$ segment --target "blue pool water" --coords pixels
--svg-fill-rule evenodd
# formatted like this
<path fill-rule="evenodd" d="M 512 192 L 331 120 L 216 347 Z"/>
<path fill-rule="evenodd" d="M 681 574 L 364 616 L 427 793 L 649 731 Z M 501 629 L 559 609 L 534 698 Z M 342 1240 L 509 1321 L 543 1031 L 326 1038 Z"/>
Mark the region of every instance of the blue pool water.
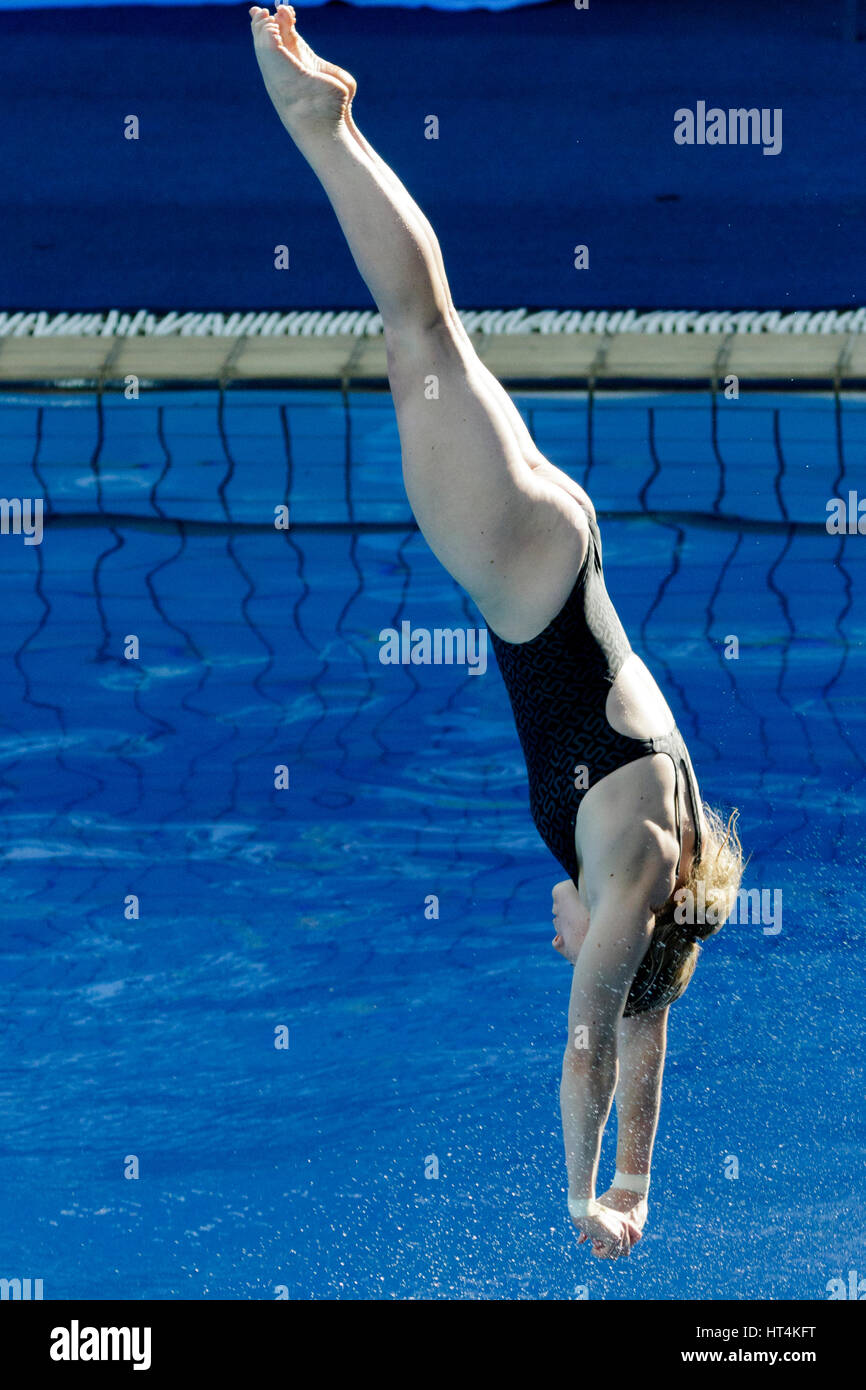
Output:
<path fill-rule="evenodd" d="M 550 947 L 549 887 L 562 876 L 530 824 L 521 759 L 499 673 L 451 666 L 383 666 L 377 635 L 388 626 L 477 627 L 481 620 L 412 528 L 401 490 L 392 406 L 380 394 L 163 392 L 141 398 L 6 395 L 0 402 L 4 495 L 44 497 L 51 513 L 40 547 L 2 535 L 2 1073 L 0 1077 L 0 1276 L 43 1278 L 46 1298 L 273 1299 L 280 1285 L 294 1298 L 610 1299 L 825 1298 L 827 1281 L 864 1267 L 860 883 L 865 762 L 863 537 L 826 534 L 825 502 L 857 485 L 866 414 L 860 401 L 760 395 L 717 407 L 698 394 L 603 398 L 519 396 L 543 450 L 589 485 L 601 512 L 609 586 L 636 647 L 658 674 L 689 743 L 706 799 L 740 806 L 750 887 L 783 890 L 783 930 L 728 926 L 708 947 L 691 988 L 674 1010 L 648 1233 L 629 1261 L 600 1266 L 576 1246 L 567 1218 L 557 1102 L 569 972 Z M 290 532 L 273 529 L 273 507 L 289 500 Z M 124 919 L 126 895 L 140 898 L 140 920 Z M 289 790 L 274 789 L 276 765 L 289 766 Z M 140 638 L 140 660 L 123 659 L 128 636 Z M 439 897 L 439 920 L 424 917 L 429 894 Z M 724 658 L 728 636 L 739 637 L 739 659 Z M 123 1177 L 132 1154 L 141 1176 Z"/>

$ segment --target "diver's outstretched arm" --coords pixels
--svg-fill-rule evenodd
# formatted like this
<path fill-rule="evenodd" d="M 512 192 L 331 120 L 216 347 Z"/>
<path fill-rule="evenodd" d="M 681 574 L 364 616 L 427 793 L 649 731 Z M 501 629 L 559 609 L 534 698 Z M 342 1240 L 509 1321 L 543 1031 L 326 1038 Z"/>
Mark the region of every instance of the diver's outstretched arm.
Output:
<path fill-rule="evenodd" d="M 662 1081 L 666 1052 L 668 1007 L 655 1011 L 621 1018 L 618 1031 L 618 1049 L 620 1072 L 616 1096 L 617 1124 L 617 1147 L 616 1164 L 618 1172 L 636 1175 L 649 1175 L 661 1104 Z"/>
<path fill-rule="evenodd" d="M 660 1112 L 669 1008 L 621 1018 L 618 1029 L 618 1052 L 619 1072 L 615 1096 L 617 1127 L 616 1175 L 613 1183 L 599 1199 L 601 1203 L 625 1215 L 639 1231 L 643 1232 L 648 1214 L 648 1191 L 653 1149 Z"/>
<path fill-rule="evenodd" d="M 618 1026 L 633 978 L 651 937 L 653 914 L 646 907 L 638 876 L 636 893 L 609 895 L 592 906 L 589 930 L 575 965 L 569 1009 L 569 1037 L 563 1059 L 560 1099 L 569 1192 L 569 1211 L 582 1236 L 593 1240 L 593 1254 L 614 1258 L 627 1253 L 641 1234 L 628 1216 L 602 1205 L 594 1198 L 602 1134 L 608 1119 L 618 1078 Z"/>

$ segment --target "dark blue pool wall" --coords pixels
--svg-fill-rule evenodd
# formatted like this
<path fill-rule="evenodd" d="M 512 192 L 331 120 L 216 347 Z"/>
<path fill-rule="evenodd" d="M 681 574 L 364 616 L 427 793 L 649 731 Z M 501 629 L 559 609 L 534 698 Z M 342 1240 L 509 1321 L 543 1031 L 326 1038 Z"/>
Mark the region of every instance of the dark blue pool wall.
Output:
<path fill-rule="evenodd" d="M 643 3 L 608 0 L 581 11 L 564 1 L 499 12 L 452 13 L 329 4 L 299 11 L 303 31 L 316 47 L 357 74 L 356 112 L 363 128 L 424 207 L 439 233 L 458 306 L 837 307 L 863 301 L 862 228 L 866 219 L 866 155 L 860 135 L 866 115 L 866 43 L 842 40 L 842 5 Z M 263 90 L 250 46 L 245 6 L 194 9 L 147 6 L 55 10 L 41 10 L 0 13 L 0 150 L 5 204 L 0 236 L 0 306 L 16 308 L 361 307 L 370 302 L 319 186 L 278 123 Z M 782 151 L 768 156 L 754 146 L 676 145 L 673 112 L 699 103 L 782 111 Z M 290 246 L 290 270 L 274 270 L 274 246 Z M 589 270 L 574 270 L 573 247 L 589 246 Z M 124 118 L 138 115 L 140 139 L 124 139 Z M 439 117 L 438 140 L 425 139 L 425 119 Z"/>

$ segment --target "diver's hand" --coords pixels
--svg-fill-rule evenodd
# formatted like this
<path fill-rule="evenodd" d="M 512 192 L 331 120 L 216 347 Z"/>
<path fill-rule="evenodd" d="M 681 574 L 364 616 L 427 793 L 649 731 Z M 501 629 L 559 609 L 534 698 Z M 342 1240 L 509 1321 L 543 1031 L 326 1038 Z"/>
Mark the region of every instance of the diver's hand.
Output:
<path fill-rule="evenodd" d="M 648 1217 L 648 1203 L 647 1198 L 639 1195 L 630 1190 L 613 1186 L 597 1199 L 601 1203 L 618 1212 L 627 1216 L 632 1224 L 642 1233 Z"/>
<path fill-rule="evenodd" d="M 579 1218 L 572 1218 L 575 1228 L 580 1232 L 578 1243 L 591 1240 L 595 1258 L 615 1259 L 629 1254 L 631 1249 L 641 1237 L 640 1229 L 630 1221 L 629 1215 L 607 1208 L 603 1210 L 597 1205 L 592 1213 Z"/>
<path fill-rule="evenodd" d="M 648 1203 L 645 1197 L 639 1196 L 632 1191 L 614 1186 L 609 1189 L 597 1199 L 602 1204 L 624 1216 L 628 1219 L 629 1223 L 638 1233 L 638 1237 L 642 1234 L 648 1217 Z M 598 1252 L 594 1246 L 594 1254 Z"/>

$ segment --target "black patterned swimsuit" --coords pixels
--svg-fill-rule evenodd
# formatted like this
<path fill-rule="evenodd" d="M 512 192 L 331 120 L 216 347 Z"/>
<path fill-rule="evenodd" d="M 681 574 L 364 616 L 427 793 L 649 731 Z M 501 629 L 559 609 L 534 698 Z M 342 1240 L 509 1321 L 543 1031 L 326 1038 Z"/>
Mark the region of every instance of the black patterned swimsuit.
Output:
<path fill-rule="evenodd" d="M 676 822 L 682 858 L 682 830 L 680 806 L 680 775 L 688 787 L 695 833 L 694 861 L 700 859 L 701 839 L 698 789 L 689 754 L 678 728 L 654 739 L 638 739 L 614 731 L 606 716 L 606 696 L 632 649 L 604 585 L 600 534 L 595 519 L 588 512 L 589 542 L 585 559 L 566 604 L 540 635 L 525 643 L 512 644 L 489 632 L 497 661 L 508 691 L 528 772 L 531 814 L 542 838 L 577 887 L 579 868 L 575 844 L 575 824 L 579 807 L 588 790 L 615 770 L 653 753 L 668 753 L 674 765 Z"/>

